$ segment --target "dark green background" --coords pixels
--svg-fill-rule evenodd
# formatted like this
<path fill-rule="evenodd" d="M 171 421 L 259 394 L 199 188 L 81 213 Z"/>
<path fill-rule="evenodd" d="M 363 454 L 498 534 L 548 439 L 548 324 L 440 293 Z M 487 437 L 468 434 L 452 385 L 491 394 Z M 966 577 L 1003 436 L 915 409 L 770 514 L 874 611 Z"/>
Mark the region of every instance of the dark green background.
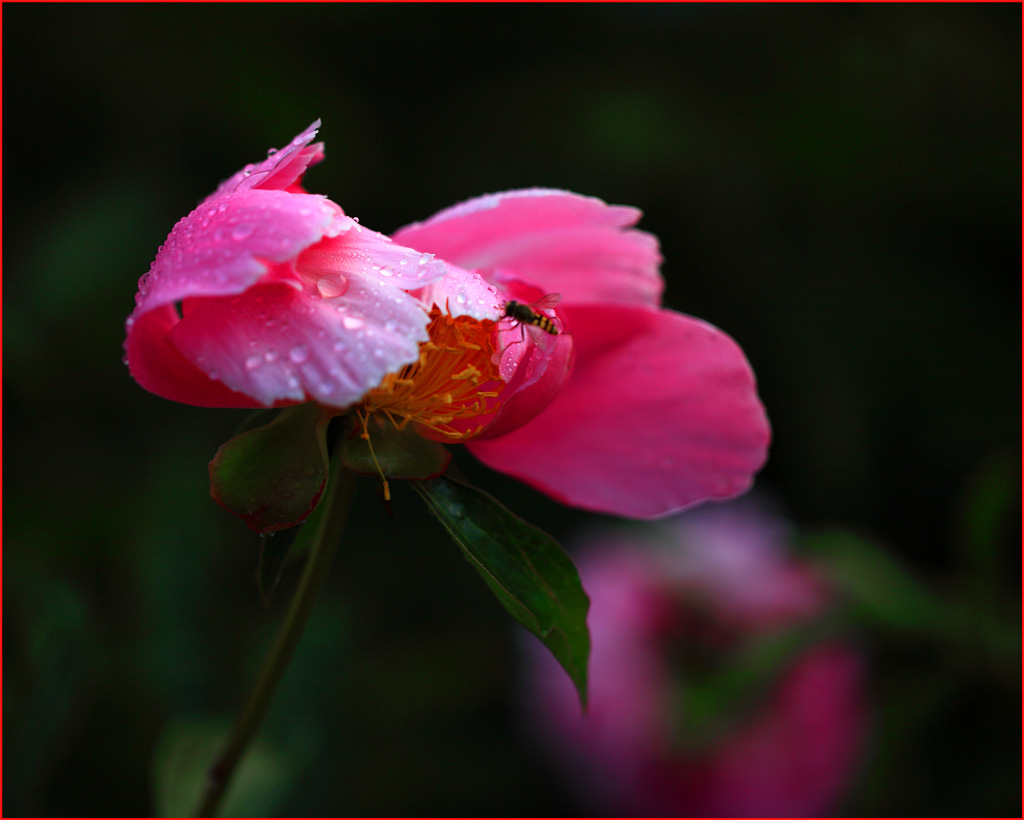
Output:
<path fill-rule="evenodd" d="M 965 589 L 967 605 L 1019 617 L 1020 5 L 795 6 L 561 5 L 30 5 L 4 5 L 4 814 L 150 814 L 153 749 L 173 720 L 229 718 L 240 702 L 282 609 L 261 610 L 252 579 L 260 541 L 209 499 L 206 464 L 245 414 L 175 405 L 141 391 L 121 364 L 123 328 L 137 284 L 170 228 L 221 180 L 322 117 L 328 159 L 307 176 L 308 190 L 327 194 L 367 226 L 387 232 L 473 195 L 532 185 L 560 187 L 639 207 L 664 248 L 667 306 L 711 320 L 741 342 L 755 369 L 774 430 L 773 454 L 759 481 L 806 531 L 830 524 L 871 536 L 939 594 Z M 253 811 L 295 814 L 559 814 L 585 811 L 538 755 L 515 708 L 518 631 L 412 492 L 396 486 L 392 521 L 366 485 L 331 581 L 268 722 L 269 766 L 286 785 Z M 941 649 L 892 641 L 882 628 L 864 638 L 874 660 L 880 737 L 898 737 L 898 755 L 877 741 L 846 809 L 852 813 L 1010 815 L 1020 812 L 1019 655 L 993 674 Z M 457 454 L 463 469 L 512 508 L 565 542 L 589 516 L 565 508 Z"/>

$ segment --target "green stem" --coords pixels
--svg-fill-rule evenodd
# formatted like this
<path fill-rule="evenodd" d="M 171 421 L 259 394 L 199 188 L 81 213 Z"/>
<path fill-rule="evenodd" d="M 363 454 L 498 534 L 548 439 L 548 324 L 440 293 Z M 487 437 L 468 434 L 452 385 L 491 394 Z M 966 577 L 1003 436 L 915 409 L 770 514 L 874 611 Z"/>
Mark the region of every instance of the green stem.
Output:
<path fill-rule="evenodd" d="M 336 460 L 332 460 L 326 496 L 305 525 L 313 533 L 306 564 L 284 621 L 271 650 L 265 660 L 256 683 L 232 733 L 219 756 L 209 770 L 205 790 L 195 817 L 215 817 L 233 773 L 266 714 L 272 695 L 296 648 L 314 603 L 327 579 L 334 554 L 341 536 L 354 488 L 355 474 L 339 465 Z"/>

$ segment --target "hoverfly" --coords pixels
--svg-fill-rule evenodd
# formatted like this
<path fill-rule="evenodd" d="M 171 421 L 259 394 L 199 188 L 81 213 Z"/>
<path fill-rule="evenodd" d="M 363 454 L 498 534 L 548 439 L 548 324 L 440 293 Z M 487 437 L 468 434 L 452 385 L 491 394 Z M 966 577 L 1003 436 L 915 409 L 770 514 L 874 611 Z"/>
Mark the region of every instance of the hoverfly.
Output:
<path fill-rule="evenodd" d="M 512 300 L 505 303 L 504 308 L 504 316 L 511 318 L 525 326 L 533 326 L 551 335 L 556 335 L 560 332 L 551 318 L 541 311 L 552 308 L 560 299 L 560 294 L 551 293 L 528 305 Z"/>

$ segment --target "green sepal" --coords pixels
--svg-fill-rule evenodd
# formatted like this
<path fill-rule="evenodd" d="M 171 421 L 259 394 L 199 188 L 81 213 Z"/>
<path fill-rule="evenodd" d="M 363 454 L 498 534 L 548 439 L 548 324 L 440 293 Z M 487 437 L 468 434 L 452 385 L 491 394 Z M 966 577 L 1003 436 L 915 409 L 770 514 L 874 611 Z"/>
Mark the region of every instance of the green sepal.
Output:
<path fill-rule="evenodd" d="M 570 557 L 554 539 L 512 513 L 493 497 L 479 489 L 448 477 L 411 483 L 448 531 L 465 556 L 483 578 L 504 608 L 543 643 L 565 670 L 575 686 L 584 710 L 587 702 L 587 665 L 590 649 L 590 637 L 586 622 L 589 600 L 581 584 L 577 570 Z"/>
<path fill-rule="evenodd" d="M 438 442 L 424 438 L 414 431 L 411 425 L 399 430 L 389 423 L 379 426 L 371 422 L 369 426 L 369 442 L 361 436 L 363 424 L 354 416 L 354 423 L 351 429 L 346 433 L 340 449 L 341 464 L 355 472 L 368 475 L 382 475 L 386 479 L 426 479 L 438 477 L 444 473 L 452 458 L 451 452 Z"/>
<path fill-rule="evenodd" d="M 234 436 L 262 427 L 269 423 L 278 415 L 279 408 L 262 408 L 253 411 L 246 415 L 234 430 Z"/>
<path fill-rule="evenodd" d="M 326 429 L 335 412 L 312 403 L 284 408 L 270 423 L 235 436 L 220 447 L 210 465 L 211 494 L 216 502 L 245 520 L 250 528 L 262 534 L 293 526 L 302 521 L 314 508 L 323 490 L 327 475 Z"/>

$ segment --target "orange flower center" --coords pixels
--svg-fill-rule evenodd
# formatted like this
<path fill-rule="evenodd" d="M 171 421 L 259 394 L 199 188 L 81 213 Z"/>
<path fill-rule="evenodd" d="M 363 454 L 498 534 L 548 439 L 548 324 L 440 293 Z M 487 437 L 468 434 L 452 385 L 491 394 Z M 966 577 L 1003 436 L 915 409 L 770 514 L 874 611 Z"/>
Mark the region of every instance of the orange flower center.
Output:
<path fill-rule="evenodd" d="M 494 321 L 479 320 L 466 316 L 453 317 L 434 306 L 430 313 L 429 340 L 420 345 L 419 360 L 384 378 L 380 385 L 365 396 L 360 411 L 365 433 L 368 416 L 378 413 L 387 417 L 400 431 L 413 422 L 426 437 L 455 442 L 474 436 L 485 426 L 452 423 L 494 413 L 500 404 L 495 400 L 504 386 L 494 362 Z"/>

